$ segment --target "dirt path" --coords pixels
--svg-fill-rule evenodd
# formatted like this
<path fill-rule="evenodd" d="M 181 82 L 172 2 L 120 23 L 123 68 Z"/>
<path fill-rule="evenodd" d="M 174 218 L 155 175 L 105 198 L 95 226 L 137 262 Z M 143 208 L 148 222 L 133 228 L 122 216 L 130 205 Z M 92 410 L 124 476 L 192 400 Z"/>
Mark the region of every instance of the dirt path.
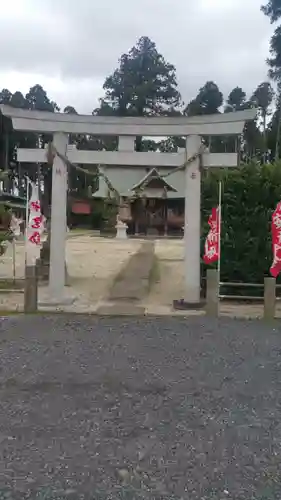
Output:
<path fill-rule="evenodd" d="M 131 255 L 131 256 L 121 270 L 109 292 L 108 300 L 113 301 L 138 302 L 142 301 L 146 298 L 149 287 L 150 274 L 153 266 L 154 258 L 154 241 L 144 241 L 139 248 L 137 252 Z"/>
<path fill-rule="evenodd" d="M 70 285 L 66 291 L 69 295 L 76 296 L 79 304 L 82 308 L 91 310 L 95 303 L 106 296 L 117 274 L 135 252 L 137 252 L 141 244 L 141 241 L 135 240 L 120 241 L 113 239 L 94 238 L 89 236 L 80 236 L 68 239 L 66 246 L 66 256 L 70 281 Z M 21 309 L 23 306 L 23 294 L 0 294 L 0 309 Z M 0 277 L 11 278 L 12 274 L 12 249 L 10 245 L 7 252 L 1 260 L 0 265 Z M 24 277 L 24 244 L 18 243 L 16 247 L 16 275 L 19 279 Z M 47 294 L 42 286 L 41 290 L 43 295 Z"/>
<path fill-rule="evenodd" d="M 67 260 L 71 286 L 89 298 L 90 302 L 94 302 L 101 299 L 106 296 L 116 276 L 120 270 L 139 249 L 141 242 L 136 240 L 130 240 L 122 241 L 113 239 L 93 238 L 75 239 L 68 242 L 67 249 Z"/>

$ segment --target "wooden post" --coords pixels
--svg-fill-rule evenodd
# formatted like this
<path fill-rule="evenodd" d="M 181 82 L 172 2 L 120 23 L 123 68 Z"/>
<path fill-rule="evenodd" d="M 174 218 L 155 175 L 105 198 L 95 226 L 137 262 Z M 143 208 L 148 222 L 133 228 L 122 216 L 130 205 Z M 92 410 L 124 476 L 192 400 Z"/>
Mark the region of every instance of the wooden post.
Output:
<path fill-rule="evenodd" d="M 218 317 L 219 311 L 219 293 L 218 295 L 219 288 L 218 277 L 218 273 L 216 269 L 207 269 L 207 277 L 206 300 L 207 298 L 206 305 L 206 315 L 213 317 Z"/>
<path fill-rule="evenodd" d="M 275 278 L 270 277 L 266 277 L 264 280 L 264 312 L 263 316 L 265 320 L 272 320 L 275 318 L 276 296 L 276 282 Z"/>
<path fill-rule="evenodd" d="M 38 309 L 38 286 L 37 265 L 31 266 L 26 266 L 25 271 L 25 278 L 24 301 L 24 313 L 35 313 Z"/>

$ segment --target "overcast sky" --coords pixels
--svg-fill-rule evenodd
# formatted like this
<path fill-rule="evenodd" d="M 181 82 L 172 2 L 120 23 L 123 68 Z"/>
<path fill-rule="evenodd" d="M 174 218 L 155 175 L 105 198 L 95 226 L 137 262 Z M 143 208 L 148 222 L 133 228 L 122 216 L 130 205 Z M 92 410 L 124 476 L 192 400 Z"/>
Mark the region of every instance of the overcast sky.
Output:
<path fill-rule="evenodd" d="M 262 81 L 268 77 L 265 60 L 268 55 L 269 41 L 273 29 L 268 20 L 260 11 L 261 0 L 10 0 L 1 2 L 0 32 L 1 56 L 0 86 L 14 91 L 19 90 L 25 94 L 32 85 L 39 83 L 47 90 L 49 96 L 61 106 L 72 105 L 81 113 L 91 112 L 103 94 L 102 87 L 104 80 L 115 68 L 121 54 L 128 51 L 142 35 L 148 36 L 155 41 L 158 49 L 168 61 L 176 66 L 180 91 L 186 102 L 193 98 L 206 80 L 214 80 L 226 95 L 236 85 L 242 86 L 249 94 Z"/>

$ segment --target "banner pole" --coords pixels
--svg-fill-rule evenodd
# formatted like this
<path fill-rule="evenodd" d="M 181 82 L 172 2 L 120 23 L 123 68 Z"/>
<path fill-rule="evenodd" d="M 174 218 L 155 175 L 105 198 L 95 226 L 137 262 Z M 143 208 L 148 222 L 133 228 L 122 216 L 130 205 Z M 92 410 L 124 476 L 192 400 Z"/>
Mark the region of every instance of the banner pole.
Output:
<path fill-rule="evenodd" d="M 16 250 L 15 241 L 15 237 L 14 235 L 12 242 L 12 253 L 13 269 L 13 283 L 15 283 L 16 279 Z"/>
<path fill-rule="evenodd" d="M 29 215 L 29 191 L 31 182 L 28 176 L 25 176 L 26 180 L 26 203 L 25 222 L 25 263 L 27 266 L 27 253 L 28 235 Z"/>

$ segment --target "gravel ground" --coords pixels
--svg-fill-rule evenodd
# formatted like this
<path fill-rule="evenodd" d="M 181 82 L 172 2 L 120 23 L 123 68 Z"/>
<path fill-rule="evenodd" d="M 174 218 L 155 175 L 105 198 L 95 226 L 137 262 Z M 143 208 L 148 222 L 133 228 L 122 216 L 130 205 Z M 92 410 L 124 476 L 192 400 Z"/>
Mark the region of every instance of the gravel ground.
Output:
<path fill-rule="evenodd" d="M 281 323 L 266 326 L 261 322 L 224 319 L 212 322 L 202 317 L 192 318 L 126 319 L 55 315 L 51 316 L 11 317 L 0 320 L 0 486 L 0 499 L 116 499 L 131 500 L 135 499 L 278 500 L 281 496 Z"/>

